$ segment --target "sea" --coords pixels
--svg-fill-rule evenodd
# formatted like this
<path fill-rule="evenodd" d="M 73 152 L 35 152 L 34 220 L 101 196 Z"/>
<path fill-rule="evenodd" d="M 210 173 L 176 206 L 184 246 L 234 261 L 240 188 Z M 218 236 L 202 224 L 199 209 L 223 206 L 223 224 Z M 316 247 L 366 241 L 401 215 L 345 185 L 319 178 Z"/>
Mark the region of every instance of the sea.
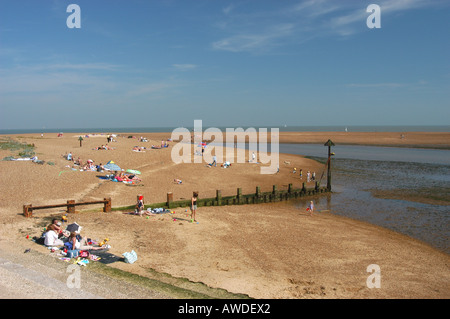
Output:
<path fill-rule="evenodd" d="M 387 147 L 351 145 L 337 145 L 332 148 L 334 155 L 331 162 L 332 172 L 332 193 L 316 199 L 316 211 L 322 211 L 366 222 L 392 230 L 422 241 L 439 250 L 449 254 L 450 216 L 450 201 L 446 205 L 425 203 L 410 198 L 422 193 L 435 194 L 439 198 L 450 198 L 450 150 Z M 278 128 L 280 132 L 286 131 L 313 132 L 336 132 L 340 131 L 359 132 L 450 132 L 450 125 L 444 126 L 288 126 L 282 125 L 277 127 L 266 127 L 269 133 L 271 128 Z M 171 132 L 177 127 L 155 127 L 147 128 L 126 127 L 122 128 L 72 128 L 0 130 L 0 134 L 57 133 L 83 132 L 88 133 L 138 133 Z M 279 153 L 297 154 L 307 156 L 325 164 L 328 155 L 327 146 L 312 144 L 279 144 Z M 402 195 L 400 199 L 385 198 L 381 195 L 376 196 L 379 191 L 392 192 Z M 304 210 L 307 204 L 305 199 L 291 201 L 295 209 Z M 323 172 L 315 172 L 318 179 L 324 176 Z M 217 127 L 225 133 L 225 127 Z M 192 131 L 194 127 L 186 127 Z M 327 182 L 322 179 L 322 184 Z"/>
<path fill-rule="evenodd" d="M 252 127 L 258 130 L 265 127 L 270 133 L 270 129 L 277 129 L 281 132 L 337 132 L 341 131 L 356 132 L 450 132 L 450 125 L 428 125 L 423 126 L 403 125 L 386 125 L 382 126 L 378 125 L 368 126 L 344 126 L 340 125 L 328 126 L 298 126 L 277 125 L 273 126 L 264 126 Z M 119 127 L 97 128 L 36 128 L 14 129 L 4 129 L 0 128 L 0 134 L 20 134 L 43 133 L 77 133 L 81 132 L 90 133 L 143 133 L 166 132 L 171 132 L 177 128 L 183 127 L 193 131 L 194 126 L 181 126 L 151 127 Z M 225 132 L 227 128 L 238 128 L 234 126 L 216 126 L 203 123 L 203 129 L 210 128 L 216 128 L 221 131 Z M 239 126 L 239 128 L 248 129 L 252 126 Z"/>

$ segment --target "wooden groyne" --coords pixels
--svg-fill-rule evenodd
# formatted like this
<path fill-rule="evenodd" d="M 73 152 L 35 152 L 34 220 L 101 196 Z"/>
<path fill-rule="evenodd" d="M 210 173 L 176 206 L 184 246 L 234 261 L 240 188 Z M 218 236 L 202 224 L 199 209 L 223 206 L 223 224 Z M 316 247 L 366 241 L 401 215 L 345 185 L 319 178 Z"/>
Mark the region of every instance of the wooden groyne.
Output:
<path fill-rule="evenodd" d="M 289 184 L 287 190 L 279 190 L 277 185 L 273 185 L 272 191 L 262 192 L 259 186 L 256 187 L 255 193 L 245 194 L 242 193 L 242 188 L 237 188 L 235 195 L 227 196 L 222 196 L 221 190 L 216 190 L 216 196 L 212 198 L 197 198 L 197 207 L 236 205 L 252 204 L 271 203 L 283 201 L 330 192 L 327 187 L 320 187 L 317 181 L 314 188 L 306 188 L 306 183 L 302 183 L 302 188 L 294 188 L 292 184 Z M 148 204 L 143 207 L 146 209 L 162 208 L 171 209 L 179 207 L 190 207 L 191 203 L 191 199 L 174 201 L 172 191 L 167 194 L 167 200 L 164 202 Z M 130 209 L 134 209 L 135 205 L 122 207 L 116 207 L 111 209 L 116 211 Z"/>
<path fill-rule="evenodd" d="M 253 204 L 271 203 L 283 201 L 330 192 L 327 187 L 322 187 L 316 182 L 314 188 L 306 188 L 306 183 L 302 183 L 302 188 L 294 188 L 292 184 L 288 184 L 287 190 L 279 190 L 276 184 L 272 186 L 272 191 L 262 192 L 259 186 L 256 187 L 255 193 L 245 194 L 242 193 L 242 188 L 237 188 L 236 195 L 226 196 L 222 196 L 221 190 L 216 190 L 216 196 L 212 198 L 197 198 L 197 207 L 236 205 Z M 98 204 L 103 204 L 103 212 L 119 211 L 121 210 L 134 209 L 136 205 L 120 207 L 112 207 L 111 202 L 111 198 L 105 198 L 104 200 L 84 202 L 77 203 L 73 200 L 69 200 L 63 204 L 37 206 L 27 205 L 23 205 L 23 213 L 25 217 L 33 217 L 33 211 L 38 210 L 66 207 L 66 213 L 75 213 L 75 206 Z M 171 209 L 179 207 L 190 207 L 192 200 L 183 200 L 173 201 L 173 192 L 168 192 L 166 202 L 148 204 L 143 208 L 162 208 Z"/>

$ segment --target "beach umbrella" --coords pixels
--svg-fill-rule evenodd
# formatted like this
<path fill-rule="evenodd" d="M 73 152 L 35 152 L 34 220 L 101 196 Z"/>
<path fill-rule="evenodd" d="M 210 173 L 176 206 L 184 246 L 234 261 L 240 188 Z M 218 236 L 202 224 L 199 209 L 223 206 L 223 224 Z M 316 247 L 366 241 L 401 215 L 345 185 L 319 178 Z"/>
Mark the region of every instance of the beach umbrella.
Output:
<path fill-rule="evenodd" d="M 77 223 L 73 223 L 69 225 L 68 225 L 66 229 L 67 231 L 71 232 L 75 232 L 79 233 L 81 230 L 81 225 L 80 227 Z"/>
<path fill-rule="evenodd" d="M 116 164 L 112 161 L 108 162 L 108 163 L 104 165 L 104 169 L 106 170 L 115 171 L 121 171 L 121 168 Z"/>
<path fill-rule="evenodd" d="M 127 169 L 127 171 L 125 172 L 137 175 L 140 175 L 141 173 L 140 171 L 131 169 Z"/>

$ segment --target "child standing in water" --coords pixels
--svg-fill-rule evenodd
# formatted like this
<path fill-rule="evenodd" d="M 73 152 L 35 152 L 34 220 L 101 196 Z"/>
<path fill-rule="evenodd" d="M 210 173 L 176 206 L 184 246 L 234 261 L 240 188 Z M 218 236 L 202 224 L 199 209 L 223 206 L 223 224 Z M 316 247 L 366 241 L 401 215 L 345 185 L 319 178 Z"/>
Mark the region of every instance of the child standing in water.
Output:
<path fill-rule="evenodd" d="M 196 222 L 196 214 L 197 206 L 198 192 L 194 192 L 193 195 L 193 197 L 191 199 L 191 222 L 193 218 L 193 221 Z"/>
<path fill-rule="evenodd" d="M 311 217 L 314 210 L 314 205 L 313 201 L 310 201 L 310 203 L 306 210 L 309 211 L 310 215 Z"/>

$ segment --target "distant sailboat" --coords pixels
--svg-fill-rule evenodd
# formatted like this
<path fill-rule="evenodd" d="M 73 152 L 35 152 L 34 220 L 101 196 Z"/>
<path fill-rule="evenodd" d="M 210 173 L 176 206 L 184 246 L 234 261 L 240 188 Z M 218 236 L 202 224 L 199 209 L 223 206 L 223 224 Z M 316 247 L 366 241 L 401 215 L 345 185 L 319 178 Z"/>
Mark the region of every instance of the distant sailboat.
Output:
<path fill-rule="evenodd" d="M 348 130 L 346 126 L 345 128 L 345 132 L 348 132 Z"/>

